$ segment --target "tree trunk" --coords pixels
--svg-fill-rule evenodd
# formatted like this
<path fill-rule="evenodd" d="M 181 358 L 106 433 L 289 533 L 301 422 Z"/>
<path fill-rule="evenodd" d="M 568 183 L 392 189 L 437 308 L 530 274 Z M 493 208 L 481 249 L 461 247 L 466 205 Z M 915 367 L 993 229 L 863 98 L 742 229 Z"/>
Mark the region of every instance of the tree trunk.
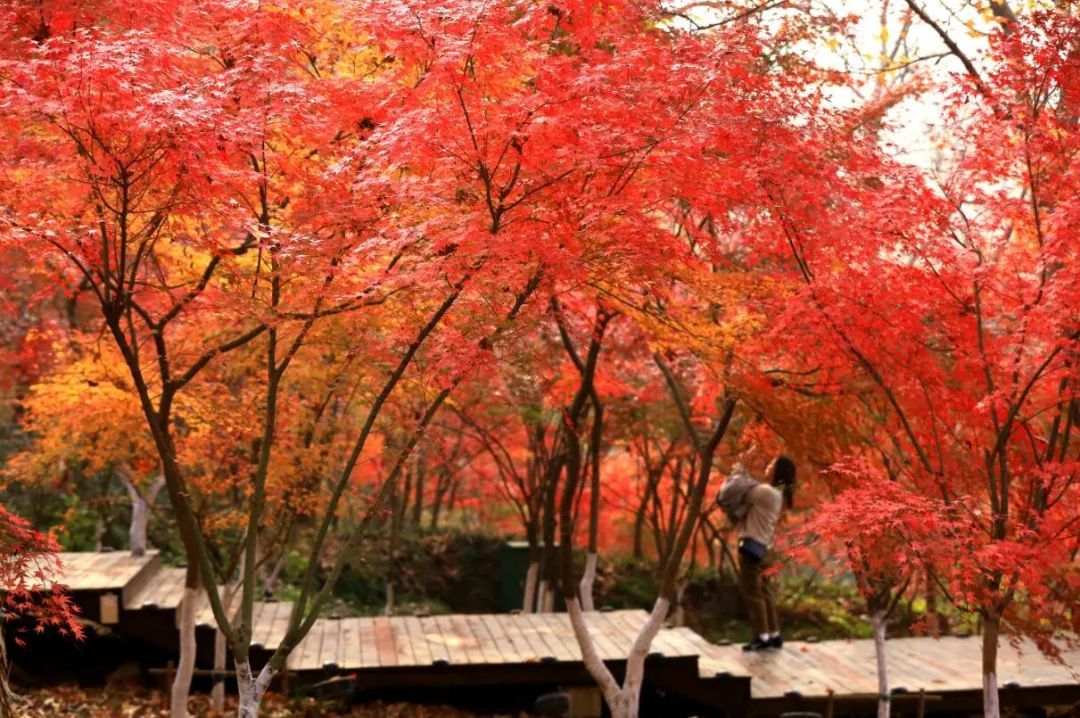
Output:
<path fill-rule="evenodd" d="M 237 714 L 238 718 L 257 718 L 260 711 L 261 701 L 276 673 L 269 664 L 263 667 L 256 678 L 252 676 L 250 665 L 247 661 L 238 661 L 236 667 L 239 697 Z"/>
<path fill-rule="evenodd" d="M 549 612 L 552 610 L 548 607 L 554 602 L 551 600 L 552 592 L 549 581 L 545 578 L 540 580 L 539 585 L 536 602 L 536 613 L 542 613 Z"/>
<path fill-rule="evenodd" d="M 871 614 L 873 630 L 878 686 L 878 718 L 890 718 L 890 690 L 887 671 L 886 640 L 886 616 L 884 612 L 878 611 Z"/>
<path fill-rule="evenodd" d="M 597 565 L 598 557 L 595 552 L 590 552 L 587 556 L 585 569 L 579 585 L 581 607 L 583 611 L 594 611 L 593 588 L 597 571 Z"/>
<path fill-rule="evenodd" d="M 687 584 L 687 580 L 683 580 L 678 583 L 675 604 L 675 608 L 673 618 L 673 624 L 678 627 L 686 626 L 685 613 L 685 609 L 683 603 L 685 591 Z"/>
<path fill-rule="evenodd" d="M 200 593 L 197 569 L 189 563 L 187 581 L 180 606 L 179 619 L 180 651 L 178 668 L 171 689 L 170 718 L 188 718 L 188 704 L 191 682 L 195 665 L 196 651 L 196 626 L 195 621 Z"/>
<path fill-rule="evenodd" d="M 645 660 L 652 642 L 659 631 L 670 607 L 669 600 L 658 598 L 648 619 L 635 639 L 626 663 L 626 673 L 621 687 L 617 682 L 599 656 L 585 620 L 577 598 L 567 598 L 567 608 L 571 624 L 587 669 L 599 686 L 613 718 L 639 718 L 640 694 L 643 683 Z"/>
<path fill-rule="evenodd" d="M 144 556 L 148 547 L 147 537 L 148 515 L 148 502 L 140 495 L 133 498 L 131 524 L 129 530 L 129 539 L 131 554 L 135 556 Z"/>
<path fill-rule="evenodd" d="M 423 511 L 425 482 L 427 462 L 426 459 L 426 442 L 420 441 L 417 447 L 415 463 L 415 501 L 413 507 L 412 522 L 415 526 L 419 527 L 421 523 Z"/>
<path fill-rule="evenodd" d="M 384 615 L 389 616 L 393 616 L 395 611 L 395 598 L 394 585 L 391 579 L 388 578 L 385 588 L 385 594 Z"/>
<path fill-rule="evenodd" d="M 647 502 L 643 498 L 635 512 L 633 528 L 632 558 L 641 559 L 643 556 L 643 535 Z"/>
<path fill-rule="evenodd" d="M 431 530 L 437 530 L 443 503 L 448 489 L 448 480 L 449 470 L 442 468 L 439 472 L 436 479 L 432 504 L 431 515 L 429 525 Z"/>
<path fill-rule="evenodd" d="M 536 560 L 531 560 L 526 575 L 522 609 L 523 613 L 534 613 L 536 606 L 537 581 L 539 572 L 539 562 Z"/>
<path fill-rule="evenodd" d="M 626 674 L 624 679 L 622 692 L 625 703 L 623 718 L 638 718 L 639 713 L 640 695 L 644 679 L 645 660 L 653 641 L 669 611 L 670 603 L 667 599 L 660 597 L 656 602 L 645 624 L 636 638 L 627 660 Z"/>
<path fill-rule="evenodd" d="M 448 494 L 446 500 L 446 505 L 445 507 L 447 512 L 452 512 L 455 508 L 457 500 L 457 494 L 459 486 L 459 482 L 452 477 L 449 479 Z"/>
<path fill-rule="evenodd" d="M 984 718 L 1000 718 L 1000 707 L 996 673 L 998 642 L 1000 631 L 1000 617 L 995 613 L 989 613 L 983 617 L 982 658 L 983 690 Z"/>
<path fill-rule="evenodd" d="M 149 547 L 147 535 L 149 516 L 149 508 L 153 503 L 165 482 L 164 475 L 158 475 L 145 494 L 138 490 L 130 477 L 124 472 L 121 476 L 132 503 L 132 514 L 129 535 L 130 548 L 132 556 L 141 556 L 145 554 Z"/>
<path fill-rule="evenodd" d="M 226 640 L 223 632 L 219 628 L 215 631 L 214 648 L 214 661 L 213 666 L 215 673 L 211 695 L 211 707 L 214 711 L 223 712 L 225 704 L 225 684 L 223 676 L 226 665 Z"/>
<path fill-rule="evenodd" d="M 13 697 L 10 689 L 8 675 L 9 675 L 8 660 L 6 652 L 6 645 L 3 631 L 4 613 L 0 609 L 0 718 L 7 718 L 14 715 L 12 707 Z"/>

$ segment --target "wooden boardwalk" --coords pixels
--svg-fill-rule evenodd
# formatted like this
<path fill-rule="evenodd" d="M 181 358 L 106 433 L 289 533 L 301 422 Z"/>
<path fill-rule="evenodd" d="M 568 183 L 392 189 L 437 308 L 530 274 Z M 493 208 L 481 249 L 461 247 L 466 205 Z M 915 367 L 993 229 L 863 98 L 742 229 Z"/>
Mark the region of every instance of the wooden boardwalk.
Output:
<path fill-rule="evenodd" d="M 387 686 L 410 689 L 491 685 L 590 684 L 566 614 L 335 617 L 319 619 L 287 660 L 288 672 L 298 680 L 310 682 L 340 674 L 352 675 L 358 685 L 371 689 Z M 817 710 L 841 715 L 871 712 L 877 689 L 872 641 L 790 642 L 781 650 L 746 655 L 738 646 L 714 645 L 688 628 L 664 628 L 653 641 L 646 680 L 699 706 L 698 715 L 773 715 L 790 710 Z M 63 579 L 90 621 L 106 615 L 105 600 L 121 608 L 108 611 L 120 633 L 161 646 L 178 645 L 175 621 L 183 599 L 184 569 L 163 567 L 155 553 L 140 558 L 117 552 L 96 554 L 62 553 Z M 898 638 L 887 642 L 890 683 L 898 693 L 928 695 L 927 713 L 977 710 L 981 703 L 980 639 L 976 638 Z M 1029 642 L 1000 644 L 998 680 L 1005 706 L 1068 704 L 1080 700 L 1080 651 L 1063 654 L 1061 663 L 1050 662 Z M 600 656 L 618 672 L 648 614 L 640 610 L 589 613 L 585 616 Z M 293 605 L 287 601 L 256 603 L 253 640 L 256 655 L 268 656 L 284 637 Z M 204 596 L 196 609 L 200 656 L 209 655 L 215 623 Z"/>
<path fill-rule="evenodd" d="M 710 643 L 687 628 L 672 628 L 665 632 L 677 634 L 696 646 L 699 652 L 699 670 L 702 676 L 741 675 L 751 677 L 751 698 L 757 701 L 772 701 L 794 696 L 811 699 L 824 699 L 831 695 L 875 695 L 877 691 L 876 662 L 872 640 L 836 640 L 812 643 L 788 642 L 782 650 L 747 654 L 736 646 L 720 646 Z M 949 694 L 981 691 L 981 640 L 977 637 L 918 637 L 889 639 L 886 644 L 888 674 L 893 690 L 899 693 Z M 1004 639 L 999 644 L 998 685 L 1013 690 L 1080 686 L 1080 651 L 1064 652 L 1061 663 L 1055 663 L 1043 655 L 1032 642 L 1024 640 L 1014 645 Z"/>
<path fill-rule="evenodd" d="M 546 663 L 581 663 L 581 654 L 566 614 L 543 614 L 446 615 L 419 617 L 367 617 L 320 620 L 290 656 L 288 666 L 295 671 L 321 670 L 330 667 L 345 670 L 357 670 L 438 665 L 492 665 Z M 643 610 L 626 610 L 586 614 L 586 622 L 595 638 L 599 656 L 606 661 L 624 661 L 647 615 Z M 652 650 L 659 656 L 693 658 L 700 654 L 698 647 L 680 634 L 665 630 L 655 642 Z"/>
<path fill-rule="evenodd" d="M 62 552 L 57 555 L 64 569 L 59 580 L 72 591 L 98 591 L 123 589 L 128 586 L 143 572 L 152 568 L 157 561 L 157 552 L 150 552 L 142 556 L 134 556 L 126 552 L 106 552 L 100 553 L 78 552 Z"/>

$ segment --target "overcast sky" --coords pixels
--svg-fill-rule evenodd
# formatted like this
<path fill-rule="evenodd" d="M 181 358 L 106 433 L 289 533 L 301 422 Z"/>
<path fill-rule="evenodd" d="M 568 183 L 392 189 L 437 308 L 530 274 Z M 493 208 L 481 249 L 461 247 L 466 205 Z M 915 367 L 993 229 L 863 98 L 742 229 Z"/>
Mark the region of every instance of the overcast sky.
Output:
<path fill-rule="evenodd" d="M 893 65 L 906 65 L 886 74 L 885 81 L 891 85 L 912 81 L 919 72 L 929 77 L 934 87 L 948 87 L 956 74 L 964 74 L 964 68 L 956 57 L 950 54 L 935 30 L 912 13 L 906 0 L 808 0 L 815 15 L 841 17 L 853 15 L 858 17 L 852 37 L 832 36 L 819 45 L 805 48 L 820 65 L 849 72 L 854 89 L 840 88 L 830 91 L 830 98 L 842 106 L 857 106 L 873 99 L 877 86 L 877 71 L 892 58 Z M 887 121 L 894 129 L 883 134 L 883 140 L 898 157 L 927 169 L 940 157 L 947 130 L 942 119 L 942 97 L 940 92 L 922 92 L 899 103 L 887 114 Z M 919 7 L 944 30 L 982 72 L 988 68 L 988 36 L 1000 30 L 990 14 L 988 0 L 915 0 Z M 703 2 L 687 10 L 703 24 L 733 15 L 725 2 Z M 769 9 L 760 16 L 767 22 L 778 24 L 787 13 L 803 12 L 789 9 Z M 1038 0 L 1013 0 L 1014 9 L 1020 13 L 1028 9 Z M 690 4 L 671 3 L 688 9 Z"/>

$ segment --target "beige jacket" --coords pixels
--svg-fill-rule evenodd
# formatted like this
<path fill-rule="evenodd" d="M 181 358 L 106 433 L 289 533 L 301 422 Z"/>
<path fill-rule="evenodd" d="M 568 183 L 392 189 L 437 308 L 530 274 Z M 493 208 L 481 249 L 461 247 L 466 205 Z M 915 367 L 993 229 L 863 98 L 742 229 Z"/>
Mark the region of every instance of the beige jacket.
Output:
<path fill-rule="evenodd" d="M 775 529 L 780 516 L 783 505 L 783 496 L 781 491 L 768 484 L 760 483 L 747 493 L 746 499 L 750 505 L 748 513 L 738 526 L 738 538 L 749 537 L 771 548 L 774 538 Z"/>

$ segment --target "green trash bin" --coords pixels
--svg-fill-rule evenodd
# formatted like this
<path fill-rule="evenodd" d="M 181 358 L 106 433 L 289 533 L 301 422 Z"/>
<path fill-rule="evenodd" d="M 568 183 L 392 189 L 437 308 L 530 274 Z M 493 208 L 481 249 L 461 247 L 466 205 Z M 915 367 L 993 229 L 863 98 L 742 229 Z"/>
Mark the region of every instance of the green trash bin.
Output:
<path fill-rule="evenodd" d="M 507 541 L 502 546 L 500 552 L 500 610 L 504 613 L 520 609 L 523 605 L 525 582 L 529 564 L 529 550 L 527 541 Z"/>
<path fill-rule="evenodd" d="M 502 546 L 500 552 L 500 610 L 505 613 L 521 609 L 523 604 L 525 583 L 529 565 L 529 549 L 527 541 L 507 541 Z M 555 610 L 565 610 L 565 602 L 558 592 L 555 599 Z"/>

